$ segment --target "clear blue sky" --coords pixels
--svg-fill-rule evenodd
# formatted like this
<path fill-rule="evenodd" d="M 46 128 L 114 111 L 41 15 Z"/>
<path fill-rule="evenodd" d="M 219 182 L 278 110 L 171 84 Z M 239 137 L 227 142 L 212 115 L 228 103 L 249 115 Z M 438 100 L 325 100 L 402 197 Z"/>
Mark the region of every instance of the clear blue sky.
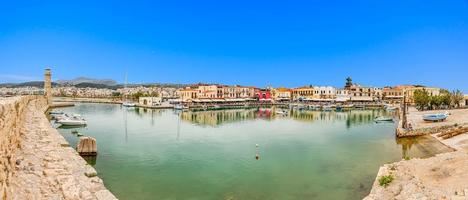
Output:
<path fill-rule="evenodd" d="M 122 82 L 127 71 L 131 82 L 166 82 L 179 83 L 210 82 L 262 86 L 270 85 L 291 87 L 305 85 L 329 85 L 341 87 L 346 76 L 352 76 L 355 81 L 364 85 L 382 86 L 400 84 L 422 84 L 453 89 L 459 88 L 468 94 L 468 0 L 433 1 L 429 0 L 374 1 L 335 1 L 331 0 L 315 1 L 206 1 L 202 0 L 186 1 L 166 1 L 47 1 L 3 1 L 0 8 L 0 82 L 17 82 L 40 79 L 45 66 L 52 66 L 54 79 L 68 79 L 80 76 L 99 78 L 111 78 Z"/>

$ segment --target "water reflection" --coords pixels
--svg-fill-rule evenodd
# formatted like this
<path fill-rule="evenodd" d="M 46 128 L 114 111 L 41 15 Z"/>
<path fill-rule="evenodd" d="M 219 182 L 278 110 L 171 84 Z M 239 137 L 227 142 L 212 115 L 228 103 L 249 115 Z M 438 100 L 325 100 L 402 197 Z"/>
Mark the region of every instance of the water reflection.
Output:
<path fill-rule="evenodd" d="M 401 145 L 402 151 L 402 158 L 411 158 L 416 157 L 423 158 L 428 157 L 431 155 L 452 151 L 453 150 L 442 144 L 434 138 L 430 136 L 426 135 L 426 136 L 411 137 L 399 138 L 396 139 L 396 144 Z"/>
<path fill-rule="evenodd" d="M 265 120 L 272 120 L 288 118 L 299 121 L 308 122 L 331 122 L 342 121 L 346 123 L 346 127 L 349 128 L 356 125 L 374 123 L 374 118 L 380 116 L 389 116 L 393 115 L 383 110 L 355 110 L 343 112 L 327 112 L 303 110 L 292 110 L 273 107 L 269 108 L 237 109 L 231 110 L 201 111 L 185 111 L 180 113 L 181 119 L 194 124 L 212 126 L 218 126 L 223 124 L 241 121 L 262 119 Z"/>

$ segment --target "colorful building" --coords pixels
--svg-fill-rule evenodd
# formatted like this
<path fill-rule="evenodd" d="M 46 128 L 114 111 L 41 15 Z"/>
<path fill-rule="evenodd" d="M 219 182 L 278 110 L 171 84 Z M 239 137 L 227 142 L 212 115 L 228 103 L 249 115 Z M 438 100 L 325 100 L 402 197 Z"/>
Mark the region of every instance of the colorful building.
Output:
<path fill-rule="evenodd" d="M 305 87 L 294 88 L 291 93 L 292 95 L 292 99 L 296 101 L 299 100 L 312 100 L 314 97 L 314 87 L 310 86 L 303 86 Z"/>
<path fill-rule="evenodd" d="M 290 100 L 292 99 L 291 90 L 291 89 L 281 87 L 281 88 L 272 89 L 271 92 L 272 92 L 273 100 L 277 102 L 291 101 Z"/>
<path fill-rule="evenodd" d="M 272 101 L 271 91 L 268 89 L 257 89 L 256 92 L 256 98 L 260 101 Z"/>

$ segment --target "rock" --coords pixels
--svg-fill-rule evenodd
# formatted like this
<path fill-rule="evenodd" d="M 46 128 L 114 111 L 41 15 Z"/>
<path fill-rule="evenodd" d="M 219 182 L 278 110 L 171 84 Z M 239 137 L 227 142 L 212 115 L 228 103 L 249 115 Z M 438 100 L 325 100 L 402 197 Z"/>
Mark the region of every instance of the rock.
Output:
<path fill-rule="evenodd" d="M 97 176 L 97 172 L 96 171 L 93 167 L 89 166 L 87 166 L 86 169 L 85 174 L 84 172 L 85 176 L 92 178 L 90 177 L 94 177 Z"/>
<path fill-rule="evenodd" d="M 96 191 L 95 195 L 98 200 L 115 200 L 117 199 L 110 191 L 106 190 L 101 190 L 97 192 Z"/>
<path fill-rule="evenodd" d="M 77 152 L 81 155 L 97 155 L 97 146 L 96 141 L 94 138 L 90 137 L 80 137 L 80 138 L 77 145 Z"/>

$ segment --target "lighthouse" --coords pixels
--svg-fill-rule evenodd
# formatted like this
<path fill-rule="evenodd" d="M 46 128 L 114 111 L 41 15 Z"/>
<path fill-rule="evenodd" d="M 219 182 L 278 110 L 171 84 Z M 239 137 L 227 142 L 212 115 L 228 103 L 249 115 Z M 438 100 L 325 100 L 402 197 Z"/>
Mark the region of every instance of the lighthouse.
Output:
<path fill-rule="evenodd" d="M 44 95 L 47 101 L 47 103 L 50 107 L 52 104 L 52 94 L 51 77 L 51 72 L 50 68 L 46 68 L 45 70 L 44 79 Z"/>

